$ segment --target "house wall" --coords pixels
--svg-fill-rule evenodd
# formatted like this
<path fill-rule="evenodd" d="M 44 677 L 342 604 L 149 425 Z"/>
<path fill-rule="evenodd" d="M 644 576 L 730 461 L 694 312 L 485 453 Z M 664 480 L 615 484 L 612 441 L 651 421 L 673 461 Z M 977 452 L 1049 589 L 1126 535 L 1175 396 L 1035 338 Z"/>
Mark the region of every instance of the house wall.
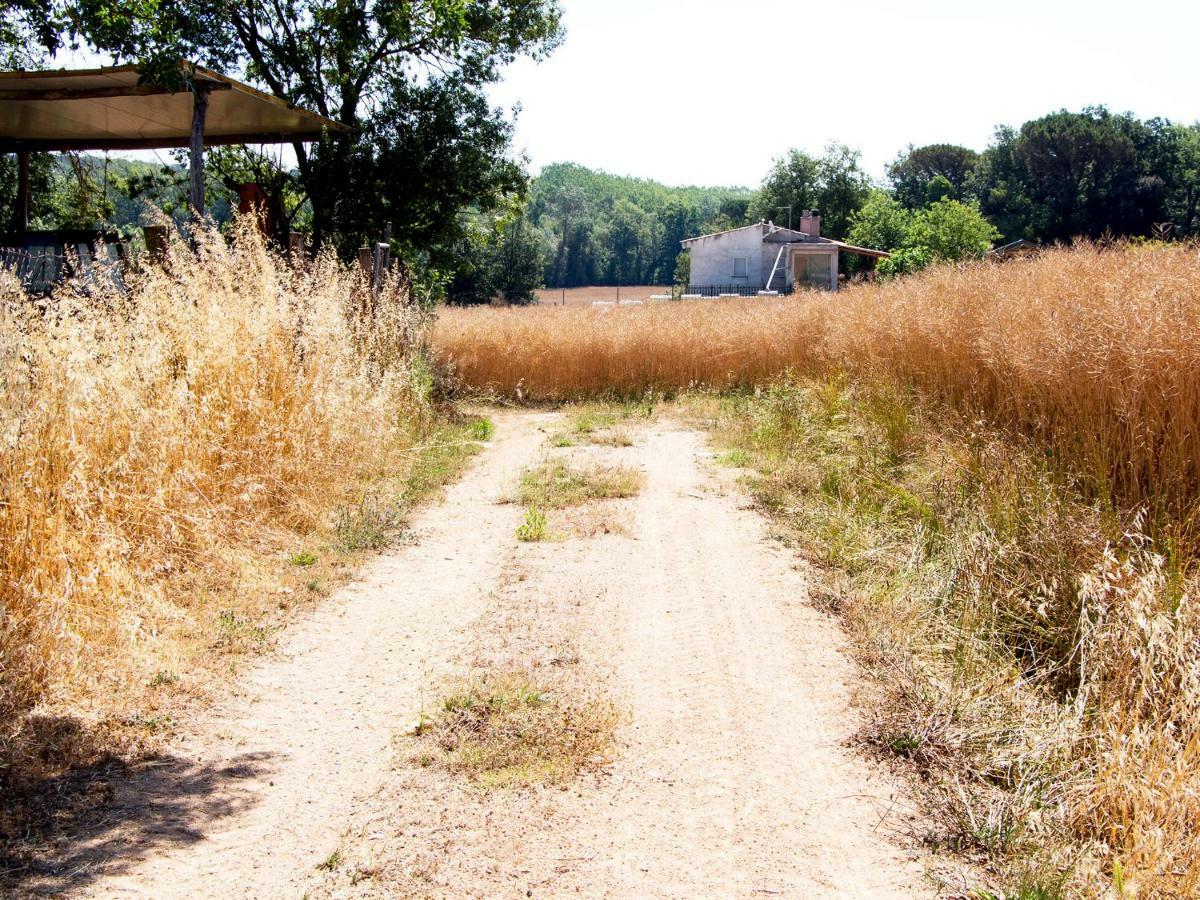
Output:
<path fill-rule="evenodd" d="M 796 269 L 795 259 L 798 255 L 814 253 L 830 256 L 831 279 L 827 289 L 838 290 L 839 251 L 828 243 L 803 242 L 804 236 L 784 229 L 768 234 L 765 225 L 758 225 L 718 234 L 700 237 L 688 245 L 691 255 L 690 284 L 700 287 L 727 286 L 740 286 L 754 290 L 763 289 L 771 273 L 781 245 L 788 247 L 784 257 L 786 286 L 793 286 Z M 734 277 L 733 271 L 735 257 L 747 258 L 747 277 Z M 772 286 L 777 290 L 783 288 L 782 279 L 777 277 Z M 798 239 L 802 242 L 785 243 Z"/>
<path fill-rule="evenodd" d="M 763 228 L 756 226 L 700 238 L 690 245 L 691 257 L 691 270 L 690 283 L 697 286 L 716 286 L 737 285 L 760 290 L 765 280 L 764 265 L 769 269 L 778 248 L 763 244 Z M 738 278 L 733 277 L 733 257 L 747 257 L 747 276 Z M 769 251 L 771 259 L 764 263 L 763 258 Z"/>

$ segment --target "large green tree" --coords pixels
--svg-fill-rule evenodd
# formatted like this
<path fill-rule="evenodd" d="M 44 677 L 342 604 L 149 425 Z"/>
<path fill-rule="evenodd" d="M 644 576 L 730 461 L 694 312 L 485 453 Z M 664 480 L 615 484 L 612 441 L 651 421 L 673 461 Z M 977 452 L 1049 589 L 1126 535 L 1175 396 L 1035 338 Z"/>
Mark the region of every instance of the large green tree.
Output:
<path fill-rule="evenodd" d="M 1000 129 L 980 164 L 976 184 L 982 209 L 1008 237 L 1035 237 L 1045 240 L 1070 240 L 1080 236 L 1147 234 L 1167 215 L 1168 199 L 1180 180 L 1168 145 L 1173 131 L 1162 120 L 1139 121 L 1129 114 L 1116 115 L 1099 106 L 1077 112 L 1059 111 L 1025 123 L 1020 129 Z"/>
<path fill-rule="evenodd" d="M 887 168 L 888 177 L 892 184 L 897 200 L 909 209 L 918 209 L 933 201 L 945 197 L 961 200 L 969 198 L 971 181 L 980 156 L 972 149 L 950 144 L 933 144 L 919 147 L 908 146 Z"/>
<path fill-rule="evenodd" d="M 881 190 L 875 190 L 853 216 L 849 236 L 850 242 L 859 246 L 888 251 L 896 250 L 907 242 L 912 225 L 913 214 L 892 196 Z"/>
<path fill-rule="evenodd" d="M 793 148 L 773 160 L 770 168 L 750 206 L 749 212 L 752 219 L 774 221 L 784 225 L 789 224 L 788 213 L 790 208 L 792 225 L 797 222 L 803 209 L 820 208 L 821 172 L 819 159 L 798 149 Z"/>
<path fill-rule="evenodd" d="M 1188 126 L 1178 125 L 1172 127 L 1172 138 L 1171 142 L 1172 156 L 1171 167 L 1173 174 L 1168 186 L 1167 197 L 1167 215 L 1179 233 L 1186 235 L 1200 234 L 1200 123 Z"/>
<path fill-rule="evenodd" d="M 995 227 L 984 218 L 976 204 L 968 204 L 946 198 L 936 201 L 914 215 L 905 245 L 926 248 L 935 261 L 949 262 L 982 257 L 1000 236 Z"/>
<path fill-rule="evenodd" d="M 822 216 L 822 235 L 841 239 L 847 237 L 853 213 L 857 211 L 870 193 L 870 181 L 861 168 L 859 151 L 834 142 L 828 146 L 821 157 L 814 157 L 794 148 L 774 161 L 750 208 L 751 217 L 787 224 L 787 213 L 784 207 L 791 207 L 792 224 L 796 226 L 802 209 L 818 209 Z"/>

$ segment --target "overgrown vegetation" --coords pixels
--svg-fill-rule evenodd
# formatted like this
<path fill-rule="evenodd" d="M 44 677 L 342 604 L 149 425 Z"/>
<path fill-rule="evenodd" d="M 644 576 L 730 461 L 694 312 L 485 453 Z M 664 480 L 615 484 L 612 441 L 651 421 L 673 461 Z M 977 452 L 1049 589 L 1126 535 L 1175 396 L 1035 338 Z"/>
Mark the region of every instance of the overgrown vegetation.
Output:
<path fill-rule="evenodd" d="M 975 413 L 1037 439 L 1089 497 L 1114 498 L 1124 508 L 1148 503 L 1155 522 L 1167 522 L 1159 513 L 1174 512 L 1176 539 L 1194 530 L 1190 513 L 1200 482 L 1200 435 L 1191 425 L 1200 413 L 1200 365 L 1196 364 L 1192 337 L 1200 320 L 1200 282 L 1193 249 L 1184 245 L 1114 245 L 1050 250 L 1031 260 L 939 267 L 911 278 L 848 289 L 834 303 L 823 297 L 734 300 L 607 309 L 491 310 L 448 311 L 437 321 L 432 342 L 439 357 L 450 360 L 464 386 L 531 400 L 669 395 L 700 387 L 722 390 L 762 386 L 786 372 L 819 375 L 835 372 L 892 377 L 969 415 Z"/>
<path fill-rule="evenodd" d="M 891 383 L 834 379 L 783 381 L 761 393 L 707 403 L 719 439 L 753 464 L 752 490 L 816 565 L 821 597 L 847 624 L 859 657 L 876 676 L 882 694 L 862 738 L 881 752 L 907 759 L 926 783 L 920 792 L 936 813 L 927 840 L 984 857 L 1013 894 L 1036 889 L 1039 896 L 1063 897 L 1114 891 L 1119 877 L 1143 896 L 1192 896 L 1200 886 L 1196 831 L 1200 724 L 1197 646 L 1200 621 L 1192 607 L 1193 567 L 1147 537 L 1144 513 L 1084 499 L 1034 444 L 923 402 Z"/>
<path fill-rule="evenodd" d="M 369 300 L 357 276 L 326 255 L 304 269 L 266 250 L 254 229 L 239 229 L 233 241 L 201 232 L 197 252 L 177 244 L 163 266 L 129 273 L 129 293 L 99 293 L 97 284 L 68 284 L 36 308 L 10 279 L 0 285 L 0 499 L 0 781 L 65 764 L 94 730 L 98 746 L 123 737 L 111 724 L 162 701 L 142 696 L 161 670 L 188 672 L 184 690 L 196 695 L 225 652 L 242 652 L 265 644 L 279 614 L 296 601 L 291 582 L 317 597 L 339 574 L 345 552 L 381 546 L 412 504 L 454 475 L 489 426 L 479 422 L 445 423 L 434 405 L 437 385 L 423 359 L 426 318 L 398 282 Z M 44 733 L 26 715 L 33 709 L 41 721 L 73 722 L 71 742 Z"/>
<path fill-rule="evenodd" d="M 483 672 L 455 688 L 442 702 L 437 714 L 419 728 L 428 752 L 417 755 L 422 764 L 437 763 L 465 775 L 484 788 L 517 787 L 543 783 L 558 784 L 605 763 L 611 751 L 616 727 L 622 718 L 617 707 L 598 692 L 576 696 L 575 688 L 561 679 L 553 685 L 527 671 L 516 669 Z"/>

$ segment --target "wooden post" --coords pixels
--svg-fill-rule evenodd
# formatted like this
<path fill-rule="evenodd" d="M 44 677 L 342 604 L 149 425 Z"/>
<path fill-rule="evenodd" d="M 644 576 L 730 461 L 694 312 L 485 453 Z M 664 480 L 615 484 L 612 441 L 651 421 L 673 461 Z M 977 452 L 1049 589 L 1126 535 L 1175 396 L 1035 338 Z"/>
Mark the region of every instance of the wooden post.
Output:
<path fill-rule="evenodd" d="M 197 84 L 193 88 L 193 117 L 190 138 L 190 202 L 194 215 L 198 218 L 203 217 L 205 210 L 205 199 L 203 178 L 204 174 L 204 131 L 209 91 L 206 86 Z"/>
<path fill-rule="evenodd" d="M 157 263 L 163 262 L 166 257 L 168 245 L 168 227 L 163 225 L 144 226 L 143 230 L 147 252 L 151 261 Z"/>
<path fill-rule="evenodd" d="M 387 270 L 390 247 L 387 243 L 378 243 L 375 248 L 374 255 L 372 275 L 372 284 L 375 289 L 378 290 L 382 282 L 383 277 Z"/>
<path fill-rule="evenodd" d="M 385 227 L 381 241 L 375 245 L 371 279 L 373 288 L 378 291 L 384 275 L 388 270 L 390 263 L 390 240 L 393 226 L 389 222 Z"/>
<path fill-rule="evenodd" d="M 295 260 L 303 260 L 305 255 L 305 234 L 298 232 L 292 230 L 289 234 L 288 245 L 289 253 Z"/>
<path fill-rule="evenodd" d="M 18 169 L 18 185 L 13 225 L 14 231 L 22 235 L 28 230 L 30 195 L 30 150 L 22 149 L 17 151 Z"/>
<path fill-rule="evenodd" d="M 370 274 L 372 267 L 372 249 L 368 246 L 359 247 L 358 254 L 358 261 L 360 268 L 364 274 Z"/>

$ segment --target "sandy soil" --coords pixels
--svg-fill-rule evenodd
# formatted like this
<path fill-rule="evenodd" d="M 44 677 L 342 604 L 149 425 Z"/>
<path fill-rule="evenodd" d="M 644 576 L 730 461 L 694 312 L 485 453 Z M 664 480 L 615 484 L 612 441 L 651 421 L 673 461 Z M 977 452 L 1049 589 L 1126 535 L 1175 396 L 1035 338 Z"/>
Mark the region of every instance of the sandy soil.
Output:
<path fill-rule="evenodd" d="M 855 677 L 834 622 L 808 604 L 804 574 L 741 495 L 715 474 L 700 434 L 666 422 L 641 426 L 631 447 L 545 448 L 550 413 L 498 414 L 496 439 L 459 484 L 415 521 L 416 541 L 380 559 L 358 585 L 331 598 L 172 759 L 132 780 L 116 800 L 113 827 L 71 849 L 45 886 L 101 896 L 531 896 L 571 894 L 620 897 L 675 896 L 913 897 L 936 894 L 904 837 L 911 830 L 902 793 L 888 775 L 847 747 L 858 723 L 849 693 Z M 445 772 L 417 765 L 405 729 L 446 675 L 479 664 L 557 665 L 577 657 L 579 677 L 603 686 L 629 714 L 612 764 L 564 788 L 482 791 Z M 553 521 L 563 540 L 525 545 L 513 540 L 522 509 L 495 502 L 511 489 L 520 468 L 548 452 L 643 467 L 647 483 L 639 497 L 574 511 Z"/>

